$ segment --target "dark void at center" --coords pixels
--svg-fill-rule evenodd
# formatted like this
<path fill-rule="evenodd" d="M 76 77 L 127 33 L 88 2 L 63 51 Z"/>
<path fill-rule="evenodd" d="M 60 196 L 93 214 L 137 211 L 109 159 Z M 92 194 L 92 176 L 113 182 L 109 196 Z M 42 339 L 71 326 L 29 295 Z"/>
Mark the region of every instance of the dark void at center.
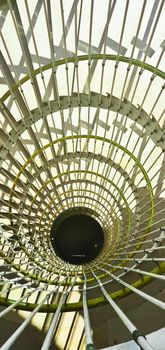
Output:
<path fill-rule="evenodd" d="M 70 215 L 68 218 L 66 215 L 60 214 L 53 224 L 51 231 L 51 239 L 52 245 L 57 255 L 63 260 L 72 264 L 84 264 L 90 262 L 98 256 L 101 251 L 103 247 L 104 241 L 104 236 L 103 231 L 100 225 L 94 218 L 84 214 L 76 214 L 78 213 Z"/>

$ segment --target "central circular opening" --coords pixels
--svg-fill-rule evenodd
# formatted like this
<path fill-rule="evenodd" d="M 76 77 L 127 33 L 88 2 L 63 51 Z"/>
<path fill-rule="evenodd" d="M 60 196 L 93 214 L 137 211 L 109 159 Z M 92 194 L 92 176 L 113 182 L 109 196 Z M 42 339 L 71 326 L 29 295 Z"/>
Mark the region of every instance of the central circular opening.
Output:
<path fill-rule="evenodd" d="M 54 222 L 52 226 L 51 233 L 51 242 L 56 254 L 63 260 L 70 263 L 75 264 L 82 264 L 90 262 L 98 256 L 101 251 L 103 247 L 104 241 L 104 234 L 100 224 L 92 217 L 88 215 L 79 213 L 69 213 L 69 217 L 66 212 L 64 213 L 60 214 Z"/>

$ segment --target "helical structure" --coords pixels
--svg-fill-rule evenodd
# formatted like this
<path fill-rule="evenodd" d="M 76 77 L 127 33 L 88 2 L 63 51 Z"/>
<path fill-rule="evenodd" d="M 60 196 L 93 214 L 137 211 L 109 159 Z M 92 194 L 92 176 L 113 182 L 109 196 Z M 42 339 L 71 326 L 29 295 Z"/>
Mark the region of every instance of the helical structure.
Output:
<path fill-rule="evenodd" d="M 84 322 L 82 340 L 76 347 L 69 345 L 70 339 L 68 334 L 62 349 L 95 349 L 90 318 L 90 310 L 107 305 L 123 323 L 138 346 L 143 350 L 155 349 L 144 334 L 128 316 L 120 304 L 120 300 L 134 294 L 142 302 L 147 301 L 159 308 L 161 313 L 165 308 L 165 302 L 144 288 L 155 281 L 163 288 L 165 267 L 165 202 L 164 195 L 165 191 L 164 174 L 165 130 L 164 115 L 165 87 L 163 25 L 165 10 L 164 1 L 109 1 L 105 1 L 103 6 L 99 0 L 92 1 L 8 0 L 2 2 L 0 10 L 1 42 L 0 66 L 1 70 L 0 129 L 0 277 L 0 319 L 15 309 L 29 311 L 28 316 L 1 345 L 1 350 L 7 350 L 14 346 L 37 313 L 50 314 L 51 318 L 45 334 L 41 350 L 51 349 L 63 312 L 82 312 Z M 88 260 L 68 260 L 56 252 L 53 241 L 52 226 L 56 230 L 59 218 L 63 221 L 77 215 L 92 218 L 101 227 L 103 234 L 102 242 L 94 245 L 91 249 L 99 248 L 96 255 Z M 149 29 L 145 39 L 141 39 L 147 24 Z M 76 231 L 80 238 L 81 228 Z M 152 23 L 148 20 L 152 12 Z"/>

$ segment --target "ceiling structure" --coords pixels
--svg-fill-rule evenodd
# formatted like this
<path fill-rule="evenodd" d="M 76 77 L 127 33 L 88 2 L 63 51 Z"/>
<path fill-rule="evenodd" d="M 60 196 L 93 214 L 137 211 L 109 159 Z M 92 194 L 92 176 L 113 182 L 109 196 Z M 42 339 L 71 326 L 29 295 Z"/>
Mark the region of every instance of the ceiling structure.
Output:
<path fill-rule="evenodd" d="M 165 8 L 164 0 L 146 1 L 120 0 L 108 1 L 90 0 L 61 1 L 39 0 L 9 0 L 1 2 L 0 13 L 0 154 L 0 227 L 1 261 L 0 275 L 1 279 L 0 304 L 6 307 L 0 314 L 0 318 L 15 308 L 31 312 L 27 325 L 37 312 L 54 313 L 41 350 L 48 349 L 54 337 L 61 311 L 83 311 L 86 344 L 88 349 L 94 349 L 88 309 L 107 304 L 113 309 L 127 328 L 135 341 L 144 349 L 154 349 L 151 345 L 119 306 L 117 300 L 132 293 L 164 310 L 165 302 L 143 291 L 143 287 L 154 280 L 164 281 L 165 263 L 164 255 L 165 241 L 164 179 L 165 167 L 164 159 L 165 147 L 165 81 L 164 67 L 165 63 L 165 32 L 164 28 Z M 65 211 L 93 218 L 102 228 L 104 235 L 104 243 L 95 259 L 85 264 L 71 264 L 54 252 L 51 236 L 52 225 Z M 9 349 L 26 327 L 25 321 L 2 346 L 3 350 Z M 78 349 L 84 348 L 80 340 L 84 338 L 80 333 Z M 65 348 L 72 349 L 67 343 L 71 340 L 67 335 Z M 95 297 L 88 298 L 93 292 Z"/>

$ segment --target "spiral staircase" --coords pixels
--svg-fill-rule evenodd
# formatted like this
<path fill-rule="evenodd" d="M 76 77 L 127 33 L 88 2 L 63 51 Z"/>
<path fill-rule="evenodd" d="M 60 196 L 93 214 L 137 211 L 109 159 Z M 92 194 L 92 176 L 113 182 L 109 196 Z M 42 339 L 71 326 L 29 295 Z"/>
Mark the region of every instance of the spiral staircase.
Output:
<path fill-rule="evenodd" d="M 164 180 L 165 168 L 164 158 L 165 148 L 165 80 L 165 49 L 164 30 L 165 0 L 108 0 L 55 0 L 0 0 L 0 124 L 0 323 L 1 327 L 0 344 L 2 350 L 20 349 L 19 338 L 24 342 L 22 346 L 35 349 L 92 350 L 114 345 L 133 338 L 137 349 L 150 350 L 156 349 L 145 334 L 163 327 L 165 304 L 165 184 Z M 28 331 L 39 322 L 42 339 L 42 345 L 35 345 L 35 333 Z M 141 310 L 137 320 L 135 310 Z M 144 326 L 143 319 L 147 320 Z"/>

